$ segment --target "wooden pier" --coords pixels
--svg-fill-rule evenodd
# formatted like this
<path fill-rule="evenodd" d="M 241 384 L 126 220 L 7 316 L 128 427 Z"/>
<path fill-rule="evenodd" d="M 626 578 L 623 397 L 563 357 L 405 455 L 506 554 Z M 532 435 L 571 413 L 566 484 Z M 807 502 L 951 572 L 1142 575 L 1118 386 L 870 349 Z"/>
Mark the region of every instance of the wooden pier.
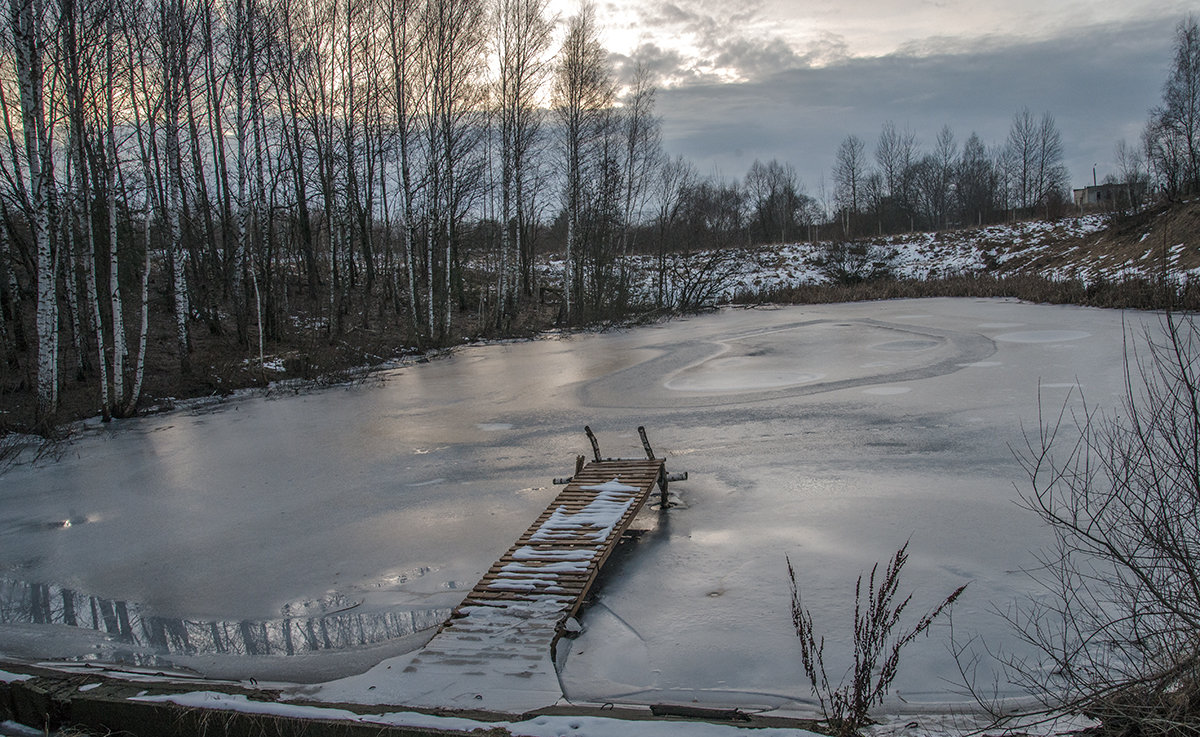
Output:
<path fill-rule="evenodd" d="M 405 672 L 418 674 L 428 689 L 423 695 L 408 693 L 413 703 L 453 703 L 485 708 L 492 703 L 552 702 L 561 695 L 554 663 L 557 643 L 584 602 L 601 569 L 640 510 L 657 486 L 665 508 L 669 481 L 686 479 L 686 474 L 668 476 L 663 458 L 655 458 L 642 428 L 638 428 L 647 457 L 640 459 L 602 459 L 594 435 L 586 428 L 596 459 L 585 464 L 581 455 L 566 486 L 510 548 L 493 564 L 431 641 L 411 661 Z"/>
<path fill-rule="evenodd" d="M 620 538 L 665 473 L 663 459 L 594 461 L 584 466 L 510 549 L 492 566 L 459 607 L 460 613 L 479 606 L 504 606 L 509 603 L 553 599 L 562 601 L 566 617 L 575 614 Z"/>

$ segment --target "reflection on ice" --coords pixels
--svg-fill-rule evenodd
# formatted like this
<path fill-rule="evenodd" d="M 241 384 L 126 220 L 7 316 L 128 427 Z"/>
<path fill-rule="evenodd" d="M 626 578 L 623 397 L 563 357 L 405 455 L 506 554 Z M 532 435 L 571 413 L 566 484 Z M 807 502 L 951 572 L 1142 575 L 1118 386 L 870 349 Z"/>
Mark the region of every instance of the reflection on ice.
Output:
<path fill-rule="evenodd" d="M 360 602 L 335 595 L 317 603 L 305 602 L 287 606 L 287 612 L 301 615 L 256 621 L 203 621 L 155 616 L 136 603 L 91 596 L 62 586 L 0 579 L 0 624 L 54 624 L 93 630 L 142 652 L 133 660 L 144 665 L 146 655 L 185 655 L 208 654 L 282 656 L 367 646 L 396 639 L 440 625 L 451 614 L 449 610 L 396 610 L 367 612 L 355 611 Z M 325 608 L 329 612 L 313 614 Z"/>

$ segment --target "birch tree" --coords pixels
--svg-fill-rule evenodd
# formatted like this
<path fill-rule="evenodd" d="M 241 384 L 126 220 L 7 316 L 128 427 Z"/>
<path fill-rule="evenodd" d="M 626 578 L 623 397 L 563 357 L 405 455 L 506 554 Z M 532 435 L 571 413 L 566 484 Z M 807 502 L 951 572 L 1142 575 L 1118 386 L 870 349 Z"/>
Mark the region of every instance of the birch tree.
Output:
<path fill-rule="evenodd" d="M 9 24 L 13 39 L 29 187 L 29 230 L 36 257 L 37 302 L 36 307 L 37 365 L 37 414 L 39 422 L 49 422 L 58 407 L 58 296 L 56 280 L 57 264 L 51 225 L 54 181 L 53 173 L 54 159 L 43 94 L 45 79 L 44 61 L 46 46 L 43 24 L 46 16 L 43 0 L 9 0 Z"/>
<path fill-rule="evenodd" d="M 86 9 L 73 0 L 60 0 L 58 18 L 61 30 L 59 61 L 65 77 L 70 144 L 68 154 L 75 168 L 73 200 L 83 247 L 82 262 L 85 278 L 87 304 L 89 308 L 98 360 L 100 401 L 102 416 L 105 421 L 111 419 L 111 403 L 109 389 L 105 334 L 96 275 L 96 235 L 93 223 L 88 127 L 85 121 L 85 86 L 92 77 L 86 57 L 91 52 L 88 36 L 91 23 Z M 74 271 L 68 258 L 66 273 L 68 287 L 74 284 Z"/>
<path fill-rule="evenodd" d="M 416 328 L 420 324 L 417 292 L 417 265 L 414 247 L 416 190 L 413 180 L 413 161 L 415 98 L 420 97 L 419 76 L 415 70 L 419 48 L 419 37 L 417 25 L 417 0 L 387 0 L 386 19 L 388 34 L 388 58 L 391 68 L 393 124 L 395 128 L 395 159 L 398 170 L 400 226 L 400 233 L 405 275 L 405 292 L 409 309 L 408 315 L 415 334 L 420 335 Z"/>
<path fill-rule="evenodd" d="M 566 36 L 561 50 L 554 88 L 555 107 L 558 119 L 565 184 L 562 196 L 567 228 L 564 279 L 564 318 L 569 321 L 575 318 L 574 309 L 581 297 L 582 277 L 577 239 L 583 205 L 583 173 L 589 145 L 606 110 L 611 106 L 615 93 L 604 50 L 599 40 L 593 4 L 585 3 L 577 14 L 569 19 Z"/>
<path fill-rule="evenodd" d="M 158 34 L 163 120 L 164 145 L 166 158 L 166 183 L 169 250 L 175 325 L 176 348 L 181 373 L 190 374 L 190 346 L 189 329 L 190 305 L 186 273 L 188 252 L 183 241 L 182 203 L 185 184 L 182 168 L 180 126 L 184 97 L 184 75 L 189 73 L 189 50 L 191 21 L 183 0 L 158 0 Z"/>
<path fill-rule="evenodd" d="M 426 274 L 428 333 L 442 340 L 449 335 L 459 250 L 459 227 L 471 194 L 480 181 L 481 170 L 477 149 L 483 122 L 480 116 L 485 89 L 480 78 L 486 46 L 484 5 L 478 0 L 428 0 L 422 17 L 423 45 L 422 59 L 426 91 L 425 122 L 427 184 L 426 201 Z"/>
<path fill-rule="evenodd" d="M 655 91 L 648 68 L 638 65 L 632 86 L 625 99 L 622 109 L 622 136 L 624 140 L 624 190 L 622 194 L 621 252 L 621 288 L 624 293 L 629 289 L 627 270 L 631 235 L 636 220 L 640 219 L 651 180 L 651 175 L 657 165 L 660 153 L 660 121 L 654 116 Z"/>
<path fill-rule="evenodd" d="M 501 322 L 516 300 L 519 285 L 528 294 L 528 271 L 521 262 L 527 257 L 522 240 L 526 209 L 525 191 L 530 174 L 530 153 L 542 120 L 537 99 L 548 75 L 549 65 L 546 54 L 550 44 L 553 25 L 547 14 L 548 0 L 498 0 L 494 18 L 497 77 L 495 88 L 500 126 L 501 220 L 500 264 L 497 287 L 501 306 L 496 318 Z"/>
<path fill-rule="evenodd" d="M 107 9 L 105 23 L 105 73 L 104 96 L 105 112 L 104 123 L 106 152 L 105 171 L 105 201 L 108 223 L 109 271 L 109 303 L 113 342 L 112 380 L 113 384 L 112 404 L 114 409 L 124 415 L 123 408 L 129 400 L 125 396 L 124 374 L 125 370 L 124 361 L 127 353 L 118 250 L 117 174 L 119 165 L 115 108 L 117 81 L 115 16 L 116 11 L 110 2 Z"/>

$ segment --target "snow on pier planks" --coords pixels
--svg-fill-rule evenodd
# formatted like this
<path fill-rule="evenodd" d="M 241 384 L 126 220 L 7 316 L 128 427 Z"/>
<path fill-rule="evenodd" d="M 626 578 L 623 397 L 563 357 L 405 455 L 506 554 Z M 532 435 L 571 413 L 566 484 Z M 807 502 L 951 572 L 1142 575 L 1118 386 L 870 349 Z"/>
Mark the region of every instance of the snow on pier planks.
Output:
<path fill-rule="evenodd" d="M 507 602 L 561 600 L 565 617 L 575 614 L 622 534 L 645 503 L 653 488 L 665 475 L 663 459 L 647 460 L 610 460 L 593 462 L 585 466 L 510 549 L 494 564 L 463 602 L 456 614 L 470 616 L 470 609 L 479 606 L 505 606 Z"/>
<path fill-rule="evenodd" d="M 565 621 L 576 613 L 619 540 L 656 485 L 667 481 L 663 459 L 596 461 L 585 466 L 508 551 L 487 572 L 438 633 L 402 669 L 407 678 L 395 684 L 395 704 L 523 711 L 554 704 L 562 695 L 554 662 L 554 651 Z"/>

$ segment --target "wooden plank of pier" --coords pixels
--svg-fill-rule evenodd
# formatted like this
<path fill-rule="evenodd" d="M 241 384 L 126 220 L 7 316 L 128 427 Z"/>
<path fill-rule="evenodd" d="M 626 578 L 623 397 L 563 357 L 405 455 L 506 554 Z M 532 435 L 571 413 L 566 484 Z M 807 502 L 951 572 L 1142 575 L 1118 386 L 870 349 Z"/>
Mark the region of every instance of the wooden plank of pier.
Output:
<path fill-rule="evenodd" d="M 512 546 L 487 572 L 459 607 L 455 616 L 469 616 L 472 606 L 505 606 L 509 603 L 558 600 L 565 603 L 558 617 L 573 616 L 578 610 L 619 540 L 665 473 L 663 459 L 617 459 L 592 462 L 583 467 Z"/>

